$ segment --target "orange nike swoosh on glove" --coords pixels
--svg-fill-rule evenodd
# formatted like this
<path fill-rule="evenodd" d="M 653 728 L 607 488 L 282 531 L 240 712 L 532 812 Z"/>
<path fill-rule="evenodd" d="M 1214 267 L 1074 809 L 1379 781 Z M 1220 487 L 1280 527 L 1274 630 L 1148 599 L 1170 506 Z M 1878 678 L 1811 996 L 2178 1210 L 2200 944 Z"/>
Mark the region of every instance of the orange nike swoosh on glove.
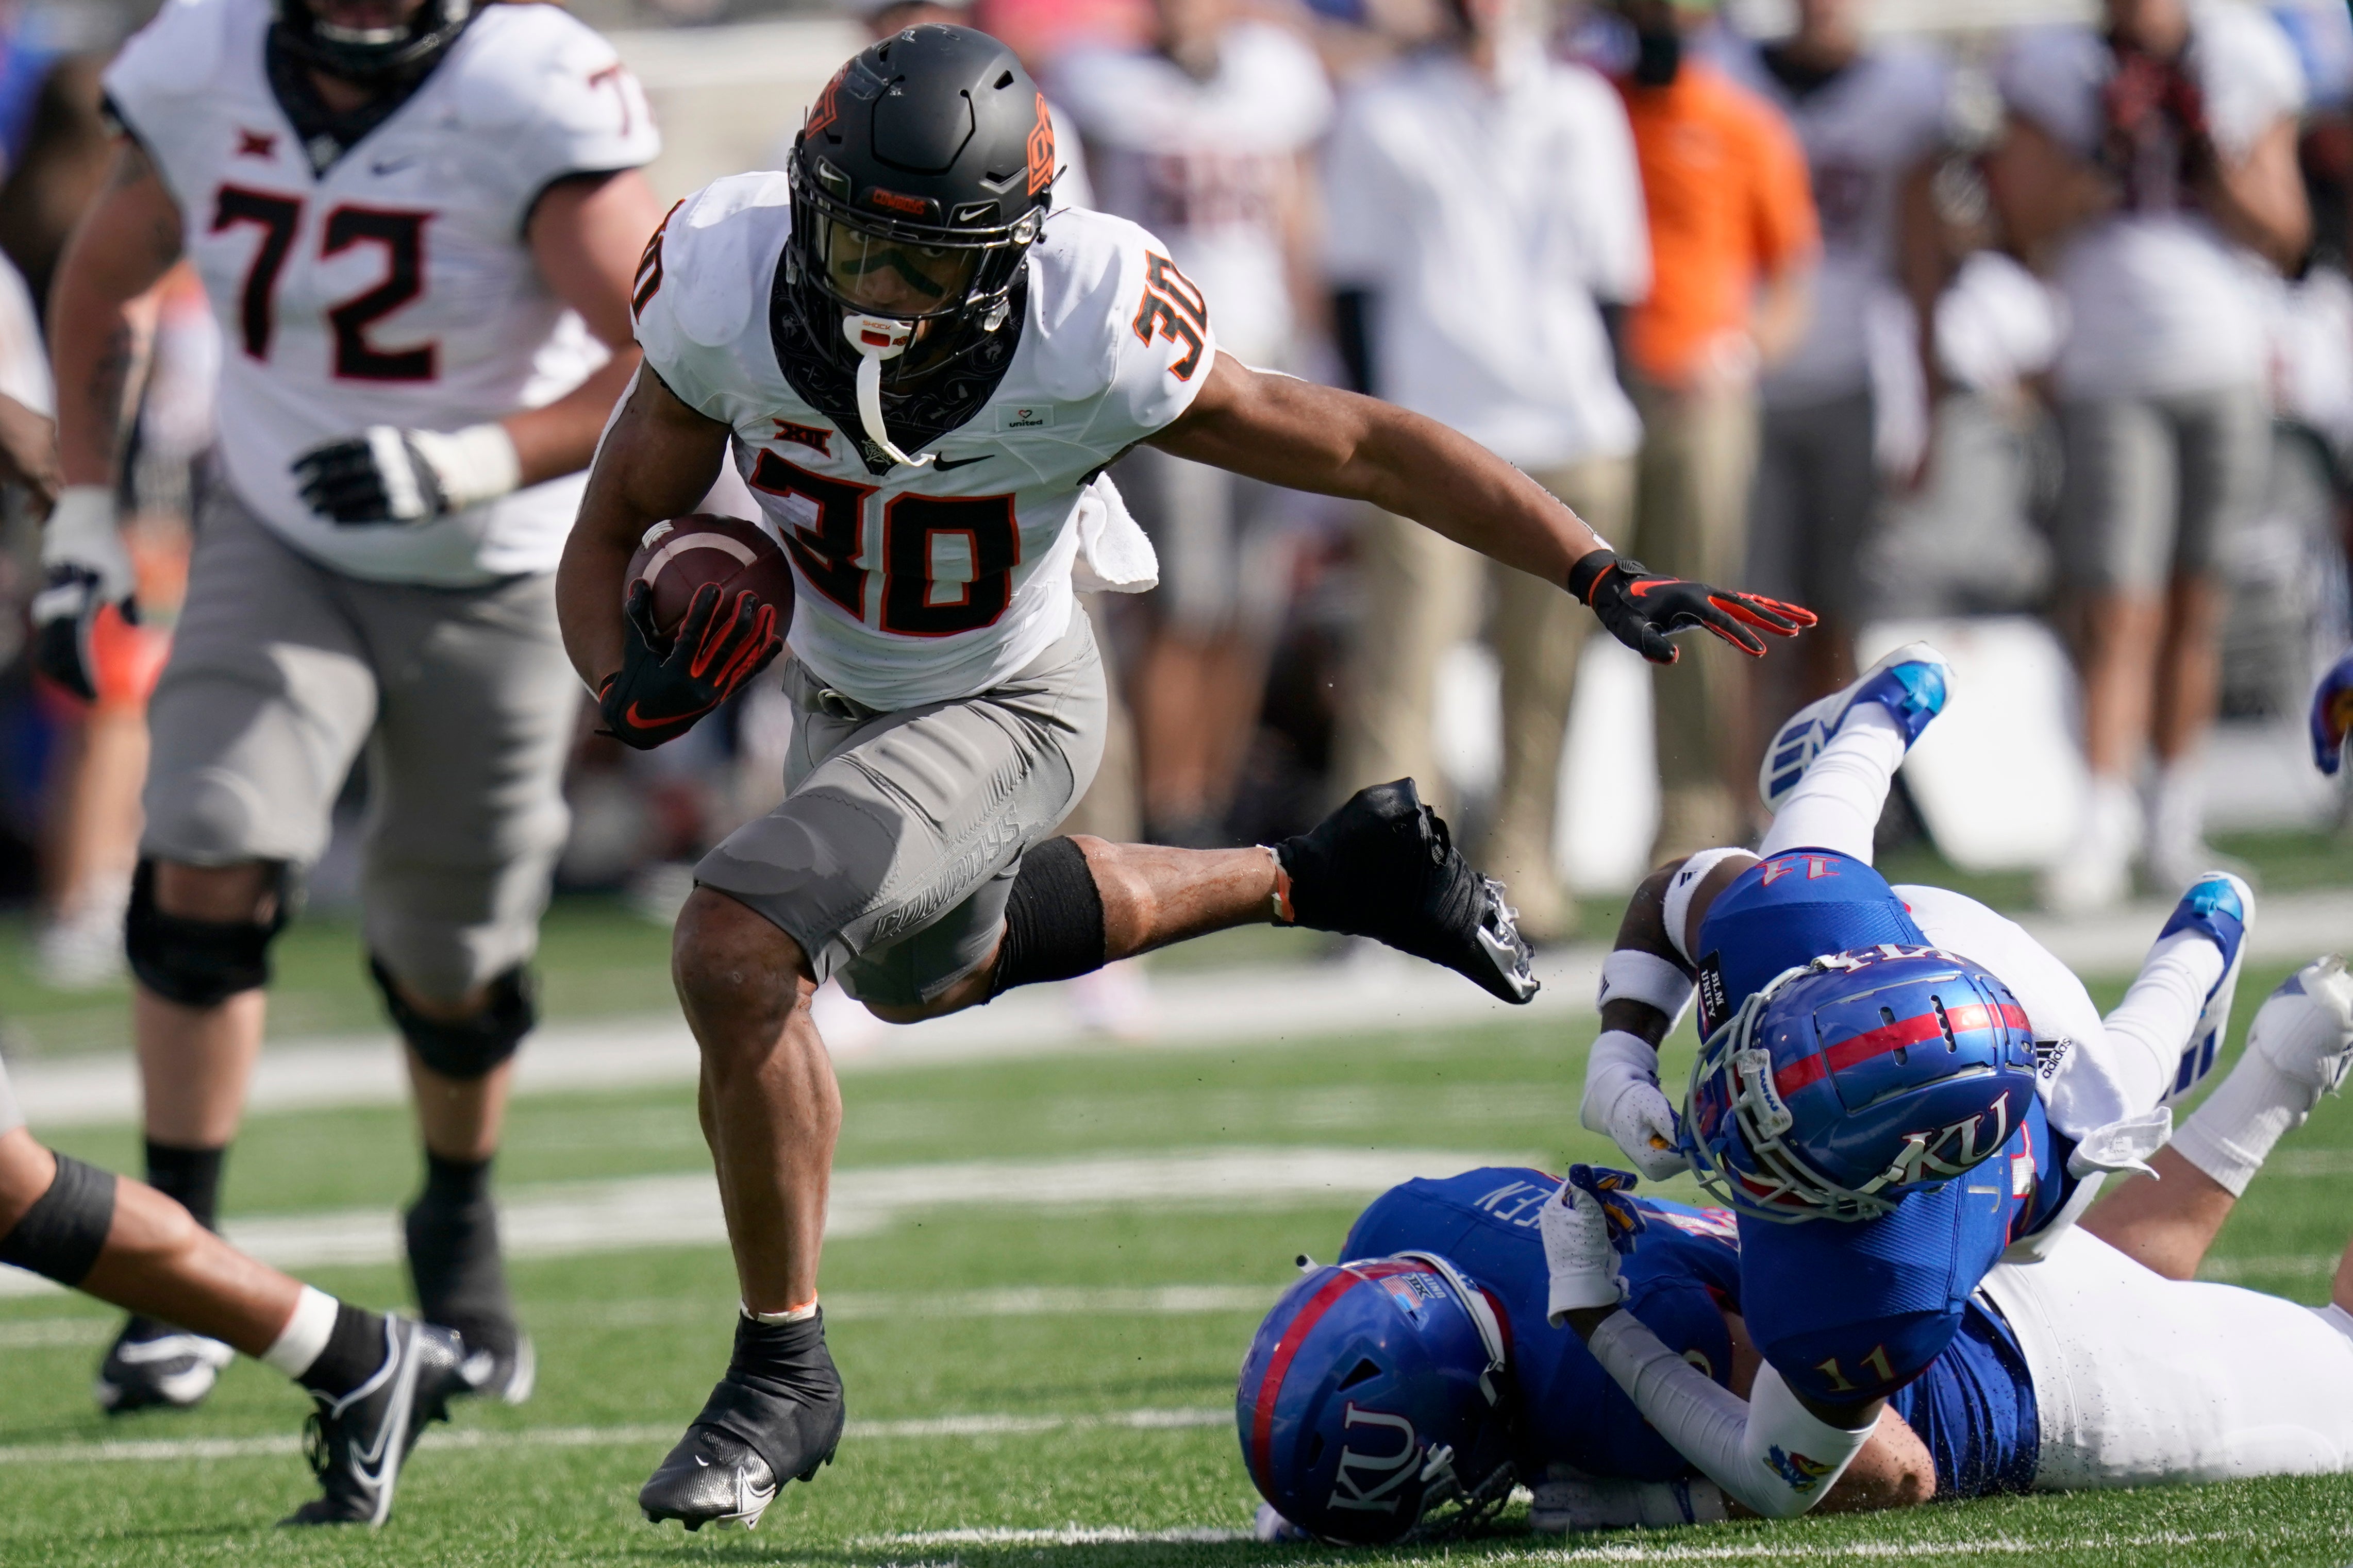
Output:
<path fill-rule="evenodd" d="M 625 711 L 624 718 L 632 727 L 651 728 L 697 717 L 717 706 L 723 697 L 686 712 L 655 717 L 642 715 L 637 702 L 633 701 Z"/>

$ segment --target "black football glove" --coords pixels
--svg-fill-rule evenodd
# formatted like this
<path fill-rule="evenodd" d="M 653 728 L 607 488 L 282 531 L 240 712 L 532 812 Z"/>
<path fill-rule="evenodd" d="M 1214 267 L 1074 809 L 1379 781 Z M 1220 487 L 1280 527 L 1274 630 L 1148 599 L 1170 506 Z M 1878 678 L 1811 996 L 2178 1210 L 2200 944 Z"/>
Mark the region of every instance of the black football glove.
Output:
<path fill-rule="evenodd" d="M 625 610 L 626 642 L 623 666 L 599 688 L 599 709 L 611 735 L 641 751 L 657 747 L 686 732 L 694 723 L 764 669 L 783 647 L 775 608 L 741 589 L 723 613 L 719 585 L 706 583 L 695 595 L 674 638 L 662 639 L 653 622 L 650 584 L 641 579 L 633 585 Z"/>
<path fill-rule="evenodd" d="M 1767 648 L 1757 633 L 1788 637 L 1816 623 L 1814 613 L 1797 605 L 1653 573 L 1639 562 L 1596 549 L 1576 562 L 1566 583 L 1572 595 L 1588 605 L 1615 638 L 1656 664 L 1673 664 L 1681 651 L 1669 640 L 1672 634 L 1694 627 L 1704 628 L 1752 657 L 1761 657 Z"/>
<path fill-rule="evenodd" d="M 96 700 L 97 677 L 92 642 L 97 617 L 106 604 L 116 604 L 126 622 L 138 623 L 135 574 L 117 524 L 113 494 L 104 486 L 73 486 L 62 491 L 44 528 L 42 542 L 43 586 L 30 605 L 34 634 L 31 654 L 36 669 L 86 701 Z"/>
<path fill-rule="evenodd" d="M 305 505 L 342 527 L 423 523 L 494 499 L 517 489 L 521 475 L 512 440 L 494 423 L 447 433 L 378 426 L 323 443 L 300 455 L 290 466 Z"/>

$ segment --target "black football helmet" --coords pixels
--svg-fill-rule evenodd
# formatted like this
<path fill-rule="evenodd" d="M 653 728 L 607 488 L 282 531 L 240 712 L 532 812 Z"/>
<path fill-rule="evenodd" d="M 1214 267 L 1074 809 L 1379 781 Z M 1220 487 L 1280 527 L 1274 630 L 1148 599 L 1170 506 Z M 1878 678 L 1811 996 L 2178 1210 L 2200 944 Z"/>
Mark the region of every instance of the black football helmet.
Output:
<path fill-rule="evenodd" d="M 1004 324 L 1027 250 L 1041 231 L 1057 169 L 1053 132 L 1044 99 L 1010 48 L 986 34 L 962 26 L 929 24 L 909 28 L 868 47 L 839 71 L 814 103 L 788 161 L 794 216 L 786 282 L 814 342 L 854 360 L 839 325 L 846 314 L 927 322 L 891 376 L 896 382 L 921 376 L 960 355 Z"/>
<path fill-rule="evenodd" d="M 309 64 L 335 77 L 360 83 L 396 82 L 424 75 L 466 27 L 476 11 L 475 0 L 426 0 L 401 23 L 385 27 L 351 27 L 322 18 L 305 0 L 272 0 L 277 37 L 285 48 Z"/>

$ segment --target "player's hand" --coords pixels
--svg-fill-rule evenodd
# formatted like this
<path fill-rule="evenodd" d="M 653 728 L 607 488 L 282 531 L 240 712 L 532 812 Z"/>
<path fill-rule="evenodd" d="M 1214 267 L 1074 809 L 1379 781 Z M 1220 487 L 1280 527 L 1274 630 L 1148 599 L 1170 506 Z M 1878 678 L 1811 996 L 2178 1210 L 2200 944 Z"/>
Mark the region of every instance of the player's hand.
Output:
<path fill-rule="evenodd" d="M 46 512 L 57 500 L 60 486 L 53 421 L 15 399 L 0 394 L 0 485 L 12 484 L 26 488 L 35 499 L 35 510 Z"/>
<path fill-rule="evenodd" d="M 95 700 L 97 689 L 91 637 L 99 613 L 108 604 L 118 605 L 123 619 L 136 625 L 135 574 L 118 525 L 113 494 L 104 486 L 71 486 L 61 491 L 45 526 L 42 540 L 43 588 L 32 602 L 35 668 L 85 700 Z"/>
<path fill-rule="evenodd" d="M 1539 1228 L 1549 1276 L 1547 1316 L 1556 1327 L 1570 1311 L 1617 1305 L 1624 1297 L 1617 1260 L 1646 1222 L 1625 1198 L 1637 1183 L 1630 1173 L 1579 1164 L 1573 1167 L 1556 1196 L 1540 1209 Z"/>
<path fill-rule="evenodd" d="M 1680 1129 L 1673 1108 L 1659 1086 L 1657 1049 L 1627 1030 L 1606 1030 L 1590 1050 L 1579 1120 L 1587 1130 L 1609 1134 L 1645 1179 L 1662 1181 L 1689 1168 L 1680 1144 Z"/>
<path fill-rule="evenodd" d="M 1613 636 L 1653 663 L 1671 664 L 1680 656 L 1670 636 L 1694 627 L 1704 628 L 1751 657 L 1762 657 L 1767 647 L 1759 634 L 1788 637 L 1817 622 L 1813 613 L 1799 606 L 1653 573 L 1637 561 L 1599 549 L 1581 558 L 1570 571 L 1567 584 L 1573 595 L 1588 605 Z"/>
<path fill-rule="evenodd" d="M 2349 729 L 2353 731 L 2353 651 L 2347 652 L 2323 678 L 2315 691 L 2309 715 L 2310 734 L 2316 764 L 2324 773 L 2333 775 L 2338 772 L 2344 744 Z"/>
<path fill-rule="evenodd" d="M 302 499 L 312 510 L 342 526 L 420 523 L 491 500 L 512 491 L 520 483 L 520 466 L 513 445 L 501 426 L 490 422 L 448 434 L 375 425 L 356 434 L 322 443 L 298 457 L 290 466 Z"/>
<path fill-rule="evenodd" d="M 661 639 L 652 619 L 651 585 L 641 579 L 632 587 L 625 612 L 624 665 L 599 688 L 599 709 L 612 736 L 633 747 L 649 750 L 685 733 L 701 718 L 765 668 L 783 648 L 775 609 L 742 589 L 723 610 L 719 585 L 707 583 L 695 594 L 673 639 Z"/>

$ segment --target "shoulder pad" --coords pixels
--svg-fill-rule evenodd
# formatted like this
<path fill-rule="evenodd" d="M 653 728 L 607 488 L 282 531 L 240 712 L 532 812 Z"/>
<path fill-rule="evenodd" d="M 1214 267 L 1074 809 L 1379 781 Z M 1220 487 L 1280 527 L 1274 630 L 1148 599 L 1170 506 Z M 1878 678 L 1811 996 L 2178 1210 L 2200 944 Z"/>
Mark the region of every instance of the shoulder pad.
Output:
<path fill-rule="evenodd" d="M 668 220 L 661 238 L 661 290 L 679 331 L 697 345 L 714 348 L 733 343 L 765 317 L 775 264 L 790 232 L 789 188 L 782 173 L 758 173 L 724 177 L 683 199 Z"/>

